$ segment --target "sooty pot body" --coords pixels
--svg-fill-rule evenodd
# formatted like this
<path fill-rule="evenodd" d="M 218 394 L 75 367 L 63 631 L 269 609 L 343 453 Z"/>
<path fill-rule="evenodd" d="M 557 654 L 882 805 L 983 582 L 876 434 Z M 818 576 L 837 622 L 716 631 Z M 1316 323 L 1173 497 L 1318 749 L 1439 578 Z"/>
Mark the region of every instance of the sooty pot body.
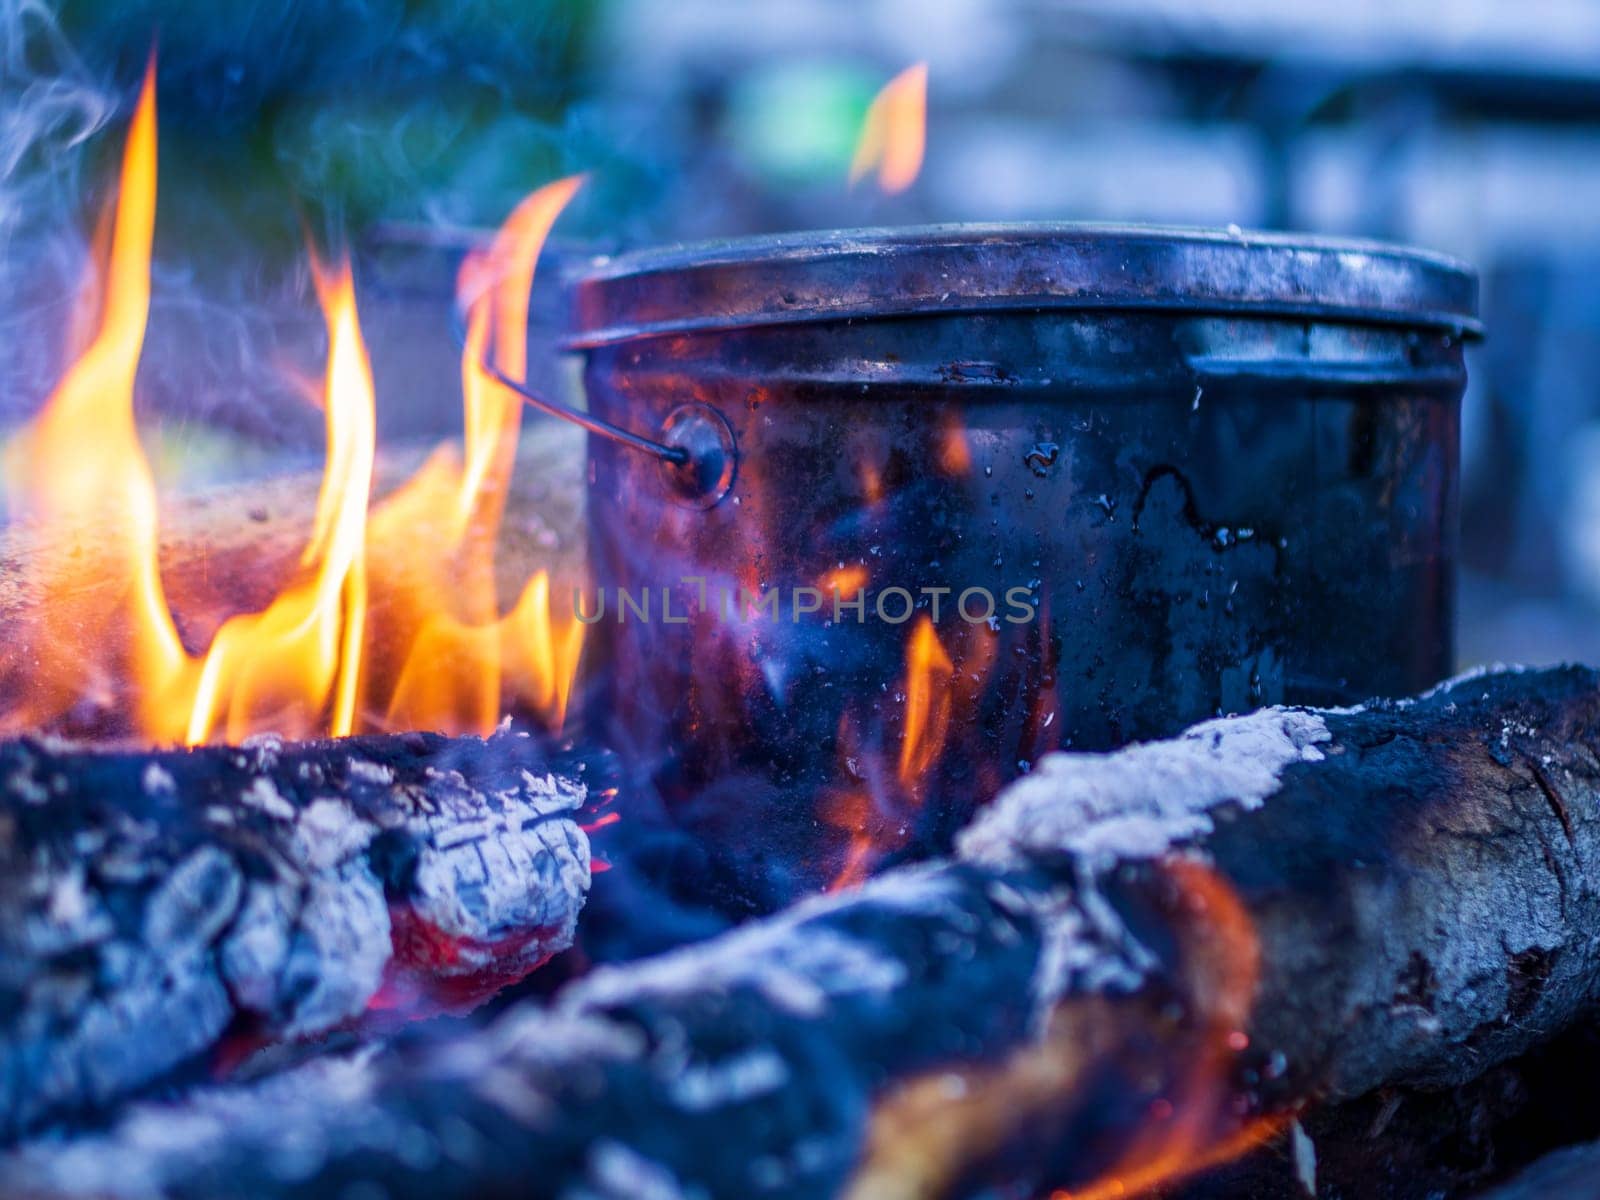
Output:
<path fill-rule="evenodd" d="M 737 854 L 760 903 L 779 903 L 799 888 L 851 880 L 885 859 L 938 845 L 994 790 L 1052 748 L 1101 749 L 1173 733 L 1202 718 L 1277 703 L 1340 703 L 1425 689 L 1452 668 L 1459 400 L 1465 381 L 1460 332 L 1416 323 L 1316 319 L 1288 314 L 1038 308 L 886 315 L 658 333 L 588 347 L 585 379 L 590 412 L 632 430 L 659 430 L 684 405 L 709 405 L 730 426 L 738 460 L 729 490 L 714 504 L 686 497 L 657 460 L 596 436 L 590 439 L 592 589 L 589 662 L 603 734 L 645 768 L 685 820 Z"/>

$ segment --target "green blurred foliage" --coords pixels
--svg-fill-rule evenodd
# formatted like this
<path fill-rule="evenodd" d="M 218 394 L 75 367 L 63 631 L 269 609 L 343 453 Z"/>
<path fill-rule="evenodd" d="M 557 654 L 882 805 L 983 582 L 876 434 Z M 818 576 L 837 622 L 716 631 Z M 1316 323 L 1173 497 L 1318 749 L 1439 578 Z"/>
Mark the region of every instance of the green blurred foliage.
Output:
<path fill-rule="evenodd" d="M 729 97 L 728 137 L 744 161 L 774 184 L 836 182 L 845 178 L 869 104 L 881 79 L 863 68 L 841 62 L 802 61 L 750 73 L 741 80 Z"/>
<path fill-rule="evenodd" d="M 64 0 L 58 12 L 63 29 L 94 72 L 125 88 L 130 101 L 152 44 L 158 47 L 162 167 L 160 220 L 203 260 L 207 249 L 246 237 L 263 252 L 298 244 L 306 224 L 323 237 L 336 230 L 351 238 L 379 220 L 432 220 L 493 225 L 529 189 L 583 165 L 566 126 L 566 112 L 575 94 L 596 7 L 587 0 L 74 0 Z M 99 149 L 112 158 L 119 145 Z"/>

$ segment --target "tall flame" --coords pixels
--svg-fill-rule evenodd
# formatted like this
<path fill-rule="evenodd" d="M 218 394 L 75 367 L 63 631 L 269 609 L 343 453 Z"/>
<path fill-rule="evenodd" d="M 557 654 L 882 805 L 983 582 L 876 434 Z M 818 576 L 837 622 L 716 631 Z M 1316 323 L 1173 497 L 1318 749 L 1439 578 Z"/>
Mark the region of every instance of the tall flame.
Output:
<path fill-rule="evenodd" d="M 884 193 L 897 194 L 909 188 L 920 172 L 925 150 L 927 63 L 918 63 L 898 74 L 881 89 L 869 106 L 850 167 L 849 181 L 852 186 L 876 170 L 878 186 Z"/>
<path fill-rule="evenodd" d="M 290 736 L 306 736 L 324 729 L 338 737 L 354 731 L 367 589 L 365 558 L 366 515 L 375 455 L 375 398 L 370 364 L 359 326 L 351 271 L 346 261 L 331 276 L 317 271 L 318 289 L 327 322 L 330 344 L 324 399 L 327 433 L 327 462 L 315 512 L 312 535 L 301 562 L 302 577 L 261 613 L 233 617 L 220 628 L 204 661 L 184 737 L 191 744 L 210 740 L 220 732 L 231 742 L 265 728 Z"/>
<path fill-rule="evenodd" d="M 373 514 L 373 557 L 387 605 L 373 632 L 372 644 L 409 646 L 393 679 L 375 668 L 368 685 L 372 708 L 384 714 L 384 725 L 486 733 L 497 723 L 503 696 L 528 704 L 558 727 L 563 720 L 581 646 L 582 624 L 571 617 L 561 626 L 552 616 L 548 575 L 537 571 L 510 612 L 499 616 L 493 556 L 515 459 L 523 400 L 485 368 L 486 353 L 504 376 L 521 382 L 526 376 L 529 297 L 539 253 L 554 222 L 582 183 L 574 176 L 539 188 L 518 205 L 485 253 L 469 256 L 461 271 L 457 294 L 468 312 L 461 373 L 465 407 L 464 456 L 444 447 Z"/>
<path fill-rule="evenodd" d="M 17 702 L 1 719 L 7 729 L 33 728 L 58 718 L 85 695 L 118 692 L 134 679 L 147 681 L 136 703 L 143 709 L 184 669 L 184 653 L 162 592 L 157 563 L 157 503 L 153 476 L 141 450 L 134 418 L 134 385 L 148 316 L 157 173 L 155 70 L 151 59 L 126 141 L 105 266 L 92 265 L 75 310 L 73 336 L 81 338 L 98 309 L 98 328 L 32 425 L 10 450 L 7 474 L 20 485 L 15 507 L 32 521 L 41 556 L 42 622 L 13 641 L 0 674 Z"/>

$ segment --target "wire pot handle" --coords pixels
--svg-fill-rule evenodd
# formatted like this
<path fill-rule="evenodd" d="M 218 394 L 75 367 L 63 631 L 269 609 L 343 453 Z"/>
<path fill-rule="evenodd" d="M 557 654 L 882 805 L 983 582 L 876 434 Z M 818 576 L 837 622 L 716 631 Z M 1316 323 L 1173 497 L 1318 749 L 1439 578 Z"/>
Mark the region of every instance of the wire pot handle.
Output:
<path fill-rule="evenodd" d="M 702 508 L 714 507 L 731 489 L 736 472 L 737 456 L 733 432 L 719 410 L 703 403 L 685 404 L 671 411 L 663 423 L 659 442 L 542 394 L 506 374 L 484 355 L 476 363 L 483 373 L 510 390 L 536 410 L 578 426 L 593 434 L 656 458 L 662 465 L 670 488 L 680 500 Z M 457 345 L 464 350 L 467 343 L 465 317 L 457 306 L 453 311 L 452 332 Z"/>

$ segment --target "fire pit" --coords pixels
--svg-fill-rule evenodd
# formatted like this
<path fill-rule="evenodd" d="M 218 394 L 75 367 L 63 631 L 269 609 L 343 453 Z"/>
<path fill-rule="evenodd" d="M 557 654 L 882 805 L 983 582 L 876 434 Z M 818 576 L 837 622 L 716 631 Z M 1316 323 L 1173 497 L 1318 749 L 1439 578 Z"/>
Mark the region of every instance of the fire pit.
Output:
<path fill-rule="evenodd" d="M 316 406 L 295 416 L 326 434 L 320 472 L 263 454 L 260 475 L 194 494 L 152 468 L 146 327 L 160 315 L 155 64 L 150 65 L 53 380 L 4 456 L 12 493 L 0 556 L 0 1194 L 57 1199 L 550 1197 L 554 1200 L 955 1200 L 970 1196 L 1465 1196 L 1566 1145 L 1509 1194 L 1563 1186 L 1600 1157 L 1584 1083 L 1600 1062 L 1590 1025 L 1600 1003 L 1600 674 L 1582 667 L 1474 672 L 1450 681 L 1462 343 L 1478 336 L 1474 274 L 1453 260 L 1376 244 L 1133 226 L 954 226 L 793 235 L 575 260 L 567 345 L 582 355 L 589 405 L 568 404 L 536 361 L 534 266 L 579 177 L 530 191 L 493 235 L 391 230 L 386 256 L 312 250 L 305 293 L 284 301 L 326 335 Z M 925 68 L 891 80 L 868 113 L 851 178 L 903 190 L 921 163 Z M 432 415 L 441 371 L 460 366 L 461 438 L 395 447 L 383 400 L 407 375 Z M 522 429 L 523 400 L 587 430 L 549 422 Z"/>
<path fill-rule="evenodd" d="M 890 848 L 928 848 L 1050 748 L 1100 749 L 1171 733 L 1202 717 L 1277 703 L 1334 703 L 1417 691 L 1447 675 L 1452 662 L 1458 419 L 1463 340 L 1477 335 L 1475 276 L 1459 262 L 1383 245 L 1223 232 L 1043 225 L 938 227 L 790 235 L 644 252 L 604 262 L 575 285 L 572 345 L 584 351 L 591 418 L 694 452 L 687 471 L 649 448 L 591 431 L 591 597 L 605 736 L 655 766 L 655 785 L 728 836 L 718 807 L 807 841 L 812 794 L 857 789 L 911 827 Z M 806 886 L 838 875 L 851 846 L 837 834 L 822 852 L 782 855 L 814 864 Z M 752 877 L 781 877 L 763 860 Z"/>

